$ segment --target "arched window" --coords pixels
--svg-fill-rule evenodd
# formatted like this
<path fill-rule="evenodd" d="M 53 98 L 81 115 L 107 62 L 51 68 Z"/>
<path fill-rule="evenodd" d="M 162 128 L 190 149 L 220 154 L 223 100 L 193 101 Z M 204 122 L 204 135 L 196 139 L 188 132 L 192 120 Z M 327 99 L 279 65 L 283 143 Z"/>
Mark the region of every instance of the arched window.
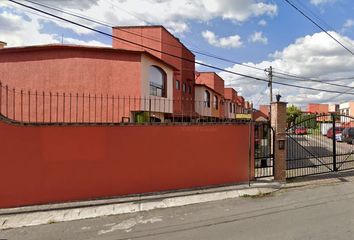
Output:
<path fill-rule="evenodd" d="M 209 91 L 206 90 L 204 93 L 204 103 L 206 107 L 210 108 L 210 95 Z"/>
<path fill-rule="evenodd" d="M 215 94 L 214 97 L 213 101 L 214 99 L 213 104 L 215 109 L 218 109 L 219 103 L 218 102 L 218 98 Z"/>
<path fill-rule="evenodd" d="M 166 97 L 166 73 L 160 68 L 156 66 L 150 66 L 149 72 L 150 90 L 150 95 L 155 96 L 162 97 Z"/>

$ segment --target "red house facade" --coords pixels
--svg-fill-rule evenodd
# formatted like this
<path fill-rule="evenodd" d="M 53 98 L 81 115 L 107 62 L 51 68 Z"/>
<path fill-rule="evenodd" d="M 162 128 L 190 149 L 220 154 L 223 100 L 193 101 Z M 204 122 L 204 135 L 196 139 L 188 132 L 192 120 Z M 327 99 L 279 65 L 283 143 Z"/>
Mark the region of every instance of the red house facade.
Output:
<path fill-rule="evenodd" d="M 121 39 L 136 43 L 142 46 L 127 43 L 127 42 L 114 38 L 112 44 L 113 48 L 132 50 L 146 51 L 160 59 L 176 68 L 177 70 L 174 75 L 174 86 L 173 90 L 174 106 L 174 112 L 175 116 L 191 116 L 194 112 L 194 101 L 195 67 L 195 57 L 193 53 L 179 41 L 179 39 L 174 36 L 162 26 L 140 26 L 136 27 L 113 27 L 113 35 Z"/>

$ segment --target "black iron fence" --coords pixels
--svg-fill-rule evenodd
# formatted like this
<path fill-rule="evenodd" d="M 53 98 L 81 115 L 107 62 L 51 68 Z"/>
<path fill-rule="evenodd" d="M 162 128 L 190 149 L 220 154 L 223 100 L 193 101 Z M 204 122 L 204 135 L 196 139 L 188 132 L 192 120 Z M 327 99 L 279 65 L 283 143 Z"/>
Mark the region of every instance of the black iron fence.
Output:
<path fill-rule="evenodd" d="M 217 105 L 212 102 L 198 101 L 190 98 L 174 99 L 153 96 L 143 97 L 120 96 L 116 95 L 84 93 L 73 93 L 42 91 L 20 90 L 4 85 L 0 82 L 0 114 L 9 121 L 25 124 L 59 124 L 72 123 L 81 124 L 92 123 L 99 124 L 103 123 L 114 124 L 142 124 L 175 123 L 193 123 L 197 124 L 208 123 L 232 123 L 249 121 L 249 118 L 236 118 L 236 113 L 230 112 L 228 108 L 229 104 L 221 100 Z"/>
<path fill-rule="evenodd" d="M 254 152 L 255 174 L 255 178 L 259 178 L 272 177 L 274 173 L 274 131 L 270 126 L 269 122 L 261 122 L 259 123 L 254 123 Z"/>
<path fill-rule="evenodd" d="M 297 118 L 287 130 L 287 177 L 290 178 L 347 170 L 354 169 L 354 117 L 338 114 L 327 114 L 325 115 L 305 115 Z"/>

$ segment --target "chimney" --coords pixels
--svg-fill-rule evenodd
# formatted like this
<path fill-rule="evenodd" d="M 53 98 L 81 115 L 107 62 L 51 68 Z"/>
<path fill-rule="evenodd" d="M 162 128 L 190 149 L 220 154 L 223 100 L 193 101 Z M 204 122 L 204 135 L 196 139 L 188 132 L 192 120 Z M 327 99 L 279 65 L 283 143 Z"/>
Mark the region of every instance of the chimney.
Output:
<path fill-rule="evenodd" d="M 7 43 L 5 42 L 0 41 L 0 49 L 2 49 L 6 47 L 7 45 Z"/>

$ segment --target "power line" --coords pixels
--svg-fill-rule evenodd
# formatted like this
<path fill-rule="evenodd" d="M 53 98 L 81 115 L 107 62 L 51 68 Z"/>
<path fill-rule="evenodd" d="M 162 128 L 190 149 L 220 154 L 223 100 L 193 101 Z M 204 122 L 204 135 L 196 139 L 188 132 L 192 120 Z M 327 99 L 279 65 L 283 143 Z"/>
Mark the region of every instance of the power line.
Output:
<path fill-rule="evenodd" d="M 299 78 L 297 79 L 292 79 L 281 77 L 282 76 L 272 75 L 275 77 L 279 79 L 289 80 L 298 81 L 309 82 L 313 82 L 321 84 L 325 84 L 326 85 L 340 87 L 354 90 L 354 87 L 348 86 L 345 85 L 332 83 L 319 81 L 320 80 L 306 79 Z"/>
<path fill-rule="evenodd" d="M 224 72 L 239 76 L 244 77 L 258 81 L 267 82 L 268 84 L 268 80 L 232 71 L 224 69 L 220 67 L 214 66 L 207 64 L 201 62 L 195 61 L 169 53 L 150 47 L 134 42 L 113 35 L 84 25 L 62 17 L 56 15 L 42 10 L 37 8 L 20 3 L 14 0 L 9 0 L 9 1 L 24 7 L 37 11 L 56 18 L 72 24 L 86 29 L 106 36 L 138 46 L 147 49 L 173 57 L 185 61 L 194 63 L 203 66 L 223 72 Z M 311 87 L 307 87 L 291 84 L 281 82 L 277 82 L 273 81 L 274 84 L 304 89 L 332 93 L 344 93 L 337 91 L 320 89 Z M 354 95 L 354 93 L 345 93 L 350 95 Z"/>
<path fill-rule="evenodd" d="M 301 10 L 291 2 L 289 1 L 291 0 L 283 0 L 286 2 L 301 14 L 307 19 L 315 25 L 326 34 L 336 42 L 340 45 L 346 50 L 353 55 L 354 55 L 354 52 L 352 51 L 348 48 L 346 46 L 333 36 L 326 30 L 322 27 L 316 22 L 311 18 L 308 16 Z"/>
<path fill-rule="evenodd" d="M 94 18 L 91 19 L 81 14 L 76 13 L 72 11 L 65 10 L 61 8 L 55 7 L 48 4 L 43 4 L 29 0 L 25 0 L 25 1 L 53 10 L 72 16 L 104 26 L 109 28 L 113 28 L 115 26 L 111 24 Z M 261 71 L 262 71 L 263 73 L 264 69 L 257 67 L 249 65 L 233 60 L 228 59 L 223 57 L 217 56 L 213 54 L 203 52 L 191 49 L 190 51 L 197 54 L 213 58 L 227 62 L 239 65 Z M 181 48 L 180 46 L 169 43 L 164 42 L 152 36 L 145 36 L 120 28 L 119 31 L 125 32 L 130 34 L 144 38 L 161 43 L 165 45 L 172 46 L 172 47 Z M 124 11 L 136 17 L 138 17 L 129 12 L 125 10 L 122 11 Z M 148 24 L 152 25 L 152 24 L 144 20 L 139 18 L 141 20 L 148 23 Z M 118 5 L 112 5 L 114 6 L 122 10 L 122 9 L 117 6 Z"/>
<path fill-rule="evenodd" d="M 76 13 L 72 11 L 64 10 L 61 8 L 55 7 L 47 4 L 43 4 L 31 1 L 32 0 L 25 0 L 25 1 L 53 10 L 72 16 L 101 25 L 107 27 L 111 28 L 115 27 L 111 24 L 91 17 L 92 19 L 88 18 L 88 17 L 81 14 Z M 262 71 L 264 71 L 264 69 L 257 67 L 249 65 L 236 61 L 221 57 L 215 55 L 194 50 L 189 50 L 192 52 L 201 55 L 209 57 L 238 65 L 257 70 Z M 172 46 L 177 48 L 181 48 L 182 47 L 176 45 L 160 41 L 160 40 L 153 37 L 145 36 L 120 28 L 119 30 L 130 34 L 144 38 L 161 43 L 165 45 Z M 308 79 L 310 78 L 287 74 L 288 73 L 273 72 L 283 75 L 297 78 L 302 79 Z M 152 24 L 139 17 L 139 18 L 135 15 L 125 10 L 123 11 L 126 12 L 131 15 L 147 23 L 152 25 Z M 310 80 L 314 82 L 317 81 L 323 83 L 326 81 L 324 80 L 316 80 L 312 79 Z M 117 7 L 117 8 L 122 10 L 122 8 L 120 8 L 111 1 L 110 2 L 112 3 L 113 7 Z M 344 85 L 343 85 L 342 87 L 348 87 Z"/>

